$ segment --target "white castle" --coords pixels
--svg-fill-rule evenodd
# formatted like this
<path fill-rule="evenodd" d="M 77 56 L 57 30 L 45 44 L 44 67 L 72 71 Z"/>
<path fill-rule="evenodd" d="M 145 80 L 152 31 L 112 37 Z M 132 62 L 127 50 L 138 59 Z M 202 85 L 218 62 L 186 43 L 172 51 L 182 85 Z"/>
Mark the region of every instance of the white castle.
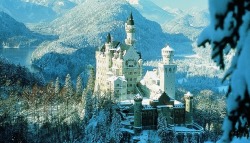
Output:
<path fill-rule="evenodd" d="M 135 29 L 132 13 L 125 24 L 125 29 L 127 34 L 127 38 L 125 40 L 125 44 L 117 41 L 113 41 L 110 34 L 108 34 L 106 43 L 96 52 L 96 74 L 95 91 L 99 90 L 102 92 L 110 92 L 116 97 L 122 97 L 132 94 L 130 95 L 136 94 L 136 87 L 137 83 L 141 80 L 142 74 L 142 60 L 140 54 L 135 49 L 135 41 L 134 37 Z"/>
<path fill-rule="evenodd" d="M 110 34 L 108 34 L 105 44 L 96 51 L 96 72 L 95 91 L 101 93 L 109 93 L 115 100 L 119 100 L 120 111 L 124 114 L 120 114 L 124 120 L 122 123 L 126 129 L 124 132 L 125 137 L 123 141 L 126 142 L 131 139 L 131 136 L 140 136 L 141 131 L 145 129 L 150 129 L 154 130 L 157 129 L 157 120 L 159 115 L 163 115 L 165 117 L 168 124 L 168 129 L 172 131 L 176 136 L 179 134 L 179 139 L 182 140 L 183 135 L 194 136 L 200 139 L 203 132 L 203 128 L 193 122 L 193 98 L 192 94 L 188 93 L 184 95 L 185 103 L 175 100 L 175 76 L 177 69 L 177 65 L 173 62 L 174 50 L 168 46 L 164 47 L 161 51 L 162 59 L 157 68 L 152 71 L 147 71 L 145 76 L 142 79 L 142 71 L 143 61 L 140 53 L 136 51 L 135 47 L 136 41 L 134 36 L 135 32 L 134 20 L 131 13 L 125 24 L 126 38 L 124 43 L 113 41 Z M 134 138 L 134 142 L 138 139 Z"/>
<path fill-rule="evenodd" d="M 131 12 L 129 19 L 125 22 L 125 30 L 127 36 L 125 40 L 125 44 L 117 41 L 113 41 L 110 34 L 108 34 L 106 43 L 96 52 L 96 74 L 95 91 L 107 92 L 111 92 L 115 97 L 126 97 L 130 95 L 138 94 L 137 84 L 142 80 L 142 63 L 141 54 L 136 51 L 135 47 L 136 41 L 134 37 L 135 31 L 134 20 Z M 144 83 L 151 91 L 150 95 L 161 94 L 164 92 L 173 99 L 175 99 L 175 74 L 177 66 L 173 62 L 174 50 L 168 46 L 162 49 L 162 56 L 163 58 L 161 63 L 159 63 L 158 69 L 153 71 L 148 71 L 143 80 Z"/>

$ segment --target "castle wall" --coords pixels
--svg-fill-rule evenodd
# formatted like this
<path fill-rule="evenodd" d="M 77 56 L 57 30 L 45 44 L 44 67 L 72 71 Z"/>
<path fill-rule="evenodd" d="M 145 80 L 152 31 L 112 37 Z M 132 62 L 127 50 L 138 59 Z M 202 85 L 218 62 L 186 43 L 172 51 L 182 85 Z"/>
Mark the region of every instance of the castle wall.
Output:
<path fill-rule="evenodd" d="M 175 99 L 175 75 L 177 68 L 178 67 L 174 64 L 168 65 L 162 64 L 164 63 L 159 63 L 158 67 L 159 69 L 160 86 L 161 90 L 166 92 L 168 96 L 172 98 L 173 99 Z"/>

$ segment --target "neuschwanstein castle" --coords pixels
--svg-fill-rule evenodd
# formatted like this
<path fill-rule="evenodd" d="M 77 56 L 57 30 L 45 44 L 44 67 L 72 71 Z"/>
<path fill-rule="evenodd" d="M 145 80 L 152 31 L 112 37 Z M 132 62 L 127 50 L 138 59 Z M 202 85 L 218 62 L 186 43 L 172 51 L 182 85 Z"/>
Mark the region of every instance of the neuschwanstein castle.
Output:
<path fill-rule="evenodd" d="M 158 64 L 158 68 L 151 71 L 147 71 L 144 77 L 142 75 L 142 71 L 143 61 L 140 53 L 136 51 L 135 28 L 135 23 L 131 12 L 131 14 L 125 23 L 126 38 L 124 43 L 112 40 L 110 33 L 108 35 L 105 44 L 96 51 L 96 73 L 95 90 L 104 93 L 111 93 L 112 96 L 119 101 L 119 105 L 123 121 L 124 142 L 133 140 L 134 142 L 142 140 L 139 138 L 144 130 L 157 130 L 157 120 L 160 114 L 164 116 L 167 122 L 167 128 L 172 131 L 177 140 L 179 139 L 179 142 L 183 142 L 184 136 L 191 138 L 192 137 L 199 141 L 201 138 L 203 131 L 202 127 L 193 122 L 193 97 L 191 93 L 184 94 L 184 103 L 175 100 L 175 76 L 177 69 L 177 65 L 173 62 L 174 50 L 168 46 L 161 49 L 162 61 Z"/>

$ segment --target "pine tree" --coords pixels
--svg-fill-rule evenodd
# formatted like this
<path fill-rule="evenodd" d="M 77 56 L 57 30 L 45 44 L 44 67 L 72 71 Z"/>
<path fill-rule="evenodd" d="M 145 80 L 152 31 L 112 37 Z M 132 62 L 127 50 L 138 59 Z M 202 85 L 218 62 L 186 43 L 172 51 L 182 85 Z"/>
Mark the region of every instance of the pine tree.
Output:
<path fill-rule="evenodd" d="M 57 77 L 55 83 L 55 95 L 58 96 L 60 91 L 60 84 L 59 77 Z"/>
<path fill-rule="evenodd" d="M 117 111 L 112 111 L 114 112 L 113 115 L 111 125 L 110 129 L 111 127 L 110 134 L 109 133 L 111 140 L 112 141 L 116 143 L 120 143 L 120 142 L 122 138 L 122 134 L 121 127 L 122 129 L 121 122 L 121 118 L 119 114 L 117 113 L 115 112 Z"/>
<path fill-rule="evenodd" d="M 80 74 L 77 78 L 76 85 L 76 94 L 77 96 L 81 96 L 83 90 L 82 79 L 81 75 Z"/>
<path fill-rule="evenodd" d="M 159 137 L 160 137 L 162 143 L 168 142 L 172 142 L 173 140 L 173 136 L 172 131 L 167 127 L 167 123 L 166 116 L 165 118 L 161 112 L 158 117 L 158 122 L 157 126 L 158 128 L 157 132 Z"/>
<path fill-rule="evenodd" d="M 93 93 L 94 92 L 95 82 L 95 73 L 94 68 L 91 67 L 89 70 L 89 76 L 87 84 L 87 90 Z"/>
<path fill-rule="evenodd" d="M 84 117 L 84 125 L 87 125 L 89 121 L 92 117 L 93 113 L 93 105 L 92 107 L 93 104 L 92 95 L 89 91 L 89 93 L 87 93 L 85 100 L 85 105 L 84 110 L 85 108 L 84 114 L 85 112 Z"/>
<path fill-rule="evenodd" d="M 65 79 L 65 83 L 64 87 L 66 92 L 66 96 L 70 97 L 73 96 L 74 92 L 73 94 L 74 90 L 73 92 L 73 87 L 71 79 L 71 77 L 68 73 Z"/>

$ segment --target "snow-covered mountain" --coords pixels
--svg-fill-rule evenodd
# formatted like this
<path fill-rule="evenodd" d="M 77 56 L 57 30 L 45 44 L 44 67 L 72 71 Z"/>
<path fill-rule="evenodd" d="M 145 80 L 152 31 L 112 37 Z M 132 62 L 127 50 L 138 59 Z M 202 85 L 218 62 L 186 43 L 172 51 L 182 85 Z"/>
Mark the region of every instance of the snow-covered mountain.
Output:
<path fill-rule="evenodd" d="M 23 22 L 24 23 L 29 23 L 46 22 L 54 20 L 54 19 L 63 14 L 74 7 L 78 4 L 83 2 L 86 0 L 1 0 L 0 3 L 0 11 L 5 11 L 3 12 L 7 13 L 19 21 Z"/>
<path fill-rule="evenodd" d="M 10 16 L 7 14 L 3 12 L 0 12 L 0 48 L 5 47 L 14 47 L 25 46 L 30 45 L 28 46 L 36 45 L 40 43 L 44 40 L 46 39 L 46 37 L 39 34 L 35 33 L 31 31 L 22 23 L 18 22 Z M 48 36 L 47 38 L 49 39 L 53 37 Z"/>
<path fill-rule="evenodd" d="M 69 50 L 78 49 L 88 47 L 95 47 L 100 46 L 106 40 L 106 36 L 109 31 L 114 39 L 123 42 L 125 38 L 124 24 L 131 11 L 133 12 L 136 27 L 136 31 L 137 47 L 139 51 L 142 51 L 144 56 L 149 58 L 153 52 L 153 55 L 160 54 L 160 49 L 166 44 L 167 40 L 165 35 L 162 31 L 161 27 L 156 23 L 148 20 L 141 16 L 139 12 L 131 6 L 124 0 L 119 0 L 115 1 L 109 0 L 104 1 L 96 0 L 91 0 L 79 5 L 71 10 L 63 16 L 55 20 L 49 25 L 44 28 L 51 29 L 51 32 L 60 35 L 60 39 L 52 43 L 46 44 L 46 51 L 58 51 L 59 47 Z M 43 49 L 44 52 L 44 48 L 42 47 L 37 50 Z"/>
<path fill-rule="evenodd" d="M 209 23 L 209 14 L 207 10 L 192 9 L 188 11 L 181 13 L 178 15 L 172 20 L 168 22 L 162 26 L 165 32 L 170 33 L 179 33 L 183 34 L 192 40 L 195 40 L 200 33 Z"/>
<path fill-rule="evenodd" d="M 175 34 L 182 34 L 186 36 L 191 40 L 195 40 L 201 31 L 208 25 L 209 21 L 209 15 L 207 10 L 202 10 L 198 8 L 192 8 L 188 10 L 184 11 L 181 10 L 176 8 L 172 8 L 167 6 L 163 6 L 161 7 L 155 4 L 153 0 L 126 0 L 134 7 L 145 17 L 150 20 L 155 21 L 161 25 L 164 32 Z"/>
<path fill-rule="evenodd" d="M 159 24 L 163 24 L 173 19 L 176 15 L 175 13 L 172 13 L 164 10 L 155 4 L 150 0 L 126 0 L 134 7 L 145 17 L 150 20 L 158 22 Z"/>
<path fill-rule="evenodd" d="M 38 48 L 36 50 L 33 54 L 33 61 L 38 67 L 42 67 L 44 69 L 54 69 L 61 72 L 66 73 L 68 67 L 63 65 L 63 61 L 57 60 L 59 55 L 73 55 L 75 54 L 83 56 L 77 56 L 82 59 L 70 60 L 72 62 L 81 60 L 83 65 L 89 59 L 93 59 L 95 49 L 103 44 L 106 39 L 106 35 L 110 32 L 113 39 L 123 42 L 126 36 L 124 25 L 128 16 L 132 12 L 134 17 L 136 29 L 136 49 L 142 53 L 143 59 L 147 60 L 160 58 L 160 50 L 167 44 L 169 44 L 176 49 L 176 53 L 181 52 L 191 53 L 192 51 L 190 41 L 182 35 L 171 35 L 163 33 L 160 25 L 155 22 L 146 19 L 133 7 L 125 0 L 90 0 L 78 5 L 63 16 L 55 20 L 48 25 L 43 27 L 42 31 L 49 31 L 52 33 L 59 35 L 59 39 L 53 42 L 45 43 Z M 73 56 L 69 56 L 71 57 L 66 59 L 73 59 L 77 57 Z M 78 63 L 73 63 L 70 65 L 79 65 L 79 61 Z M 60 69 L 54 68 L 60 65 Z M 55 61 L 55 63 L 49 62 L 46 61 Z M 54 70 L 50 72 L 54 74 Z M 91 61 L 92 65 L 94 60 Z"/>

